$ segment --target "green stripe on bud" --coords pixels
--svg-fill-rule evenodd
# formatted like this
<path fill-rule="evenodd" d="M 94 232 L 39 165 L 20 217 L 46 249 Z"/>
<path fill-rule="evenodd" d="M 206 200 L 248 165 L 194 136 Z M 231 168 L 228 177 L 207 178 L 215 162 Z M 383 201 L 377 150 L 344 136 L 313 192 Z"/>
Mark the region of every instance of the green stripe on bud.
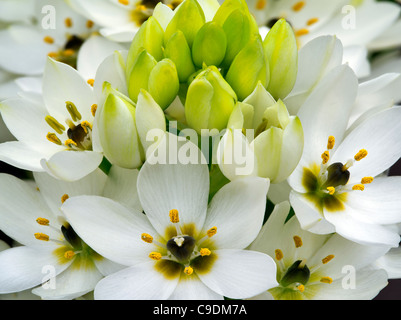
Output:
<path fill-rule="evenodd" d="M 280 19 L 269 31 L 263 43 L 266 56 L 269 62 L 270 70 L 270 80 L 268 90 L 275 99 L 283 99 L 287 96 L 294 86 L 297 74 L 298 62 L 298 50 L 295 36 L 292 27 L 284 19 Z"/>

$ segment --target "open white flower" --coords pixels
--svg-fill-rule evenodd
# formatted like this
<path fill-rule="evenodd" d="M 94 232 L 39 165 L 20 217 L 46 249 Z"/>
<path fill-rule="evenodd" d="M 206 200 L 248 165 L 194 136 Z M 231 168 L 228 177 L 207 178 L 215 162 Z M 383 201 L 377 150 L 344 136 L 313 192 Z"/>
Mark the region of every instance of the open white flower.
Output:
<path fill-rule="evenodd" d="M 318 235 L 302 230 L 295 216 L 291 217 L 287 222 L 290 207 L 288 202 L 277 204 L 258 237 L 251 245 L 250 249 L 266 253 L 274 257 L 277 264 L 277 276 L 278 286 L 259 296 L 254 299 L 299 300 L 352 300 L 373 299 L 387 284 L 387 274 L 384 270 L 371 267 L 375 260 L 385 254 L 389 248 L 385 246 L 365 246 L 348 241 L 337 234 L 325 235 Z"/>
<path fill-rule="evenodd" d="M 96 135 L 92 129 L 96 107 L 96 100 L 92 88 L 80 75 L 76 70 L 66 64 L 57 62 L 48 58 L 44 75 L 42 95 L 32 92 L 21 93 L 20 97 L 7 99 L 0 104 L 0 110 L 4 121 L 10 131 L 18 141 L 6 142 L 0 145 L 0 160 L 26 170 L 37 171 L 46 171 L 58 178 L 68 180 L 78 180 L 97 168 L 101 162 L 103 158 L 100 148 L 96 143 Z"/>
<path fill-rule="evenodd" d="M 139 210 L 137 196 L 135 198 L 137 170 L 129 170 L 112 167 L 108 177 L 99 169 L 79 181 L 73 182 L 67 182 L 53 178 L 45 173 L 33 173 L 37 188 L 10 175 L 4 174 L 0 175 L 0 183 L 2 192 L 0 196 L 0 227 L 2 231 L 22 245 L 0 252 L 0 293 L 6 293 L 17 292 L 32 288 L 34 293 L 45 299 L 70 299 L 78 297 L 94 289 L 95 285 L 103 276 L 120 269 L 120 266 L 102 257 L 91 248 L 78 236 L 59 209 L 63 202 L 70 196 L 86 194 L 93 195 L 104 195 L 122 202 L 125 207 L 132 207 Z"/>
<path fill-rule="evenodd" d="M 141 169 L 138 178 L 138 194 L 145 213 L 128 210 L 117 203 L 107 198 L 83 196 L 67 199 L 62 208 L 77 233 L 100 253 L 115 261 L 129 267 L 103 279 L 95 289 L 95 299 L 220 299 L 224 296 L 235 298 L 250 297 L 276 285 L 275 276 L 275 266 L 271 258 L 267 255 L 243 249 L 255 239 L 262 225 L 268 185 L 268 181 L 261 178 L 248 178 L 227 184 L 214 196 L 208 209 L 209 178 L 207 165 L 198 163 L 178 164 L 153 163 L 154 158 L 150 158 Z M 199 150 L 193 143 L 179 143 L 174 153 L 165 153 L 166 157 L 182 154 L 183 150 L 194 152 L 194 159 L 200 160 Z M 174 135 L 166 135 L 154 154 L 174 145 Z M 97 217 L 96 222 L 90 216 L 95 213 Z"/>

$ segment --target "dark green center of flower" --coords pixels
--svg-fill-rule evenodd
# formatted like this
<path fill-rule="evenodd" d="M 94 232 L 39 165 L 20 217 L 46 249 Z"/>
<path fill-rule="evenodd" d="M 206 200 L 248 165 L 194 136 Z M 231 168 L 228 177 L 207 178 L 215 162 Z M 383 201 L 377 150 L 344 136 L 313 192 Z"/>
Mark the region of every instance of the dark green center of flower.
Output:
<path fill-rule="evenodd" d="M 346 169 L 345 168 L 343 164 L 339 162 L 338 162 L 331 164 L 327 169 L 328 176 L 326 181 L 322 186 L 322 188 L 332 187 L 336 187 L 342 185 L 346 185 L 349 180 L 350 176 L 350 172 Z"/>
<path fill-rule="evenodd" d="M 184 263 L 189 261 L 195 247 L 195 239 L 190 236 L 184 235 L 182 236 L 177 236 L 172 238 L 168 241 L 166 245 L 168 250 L 176 257 L 179 262 Z"/>
<path fill-rule="evenodd" d="M 290 285 L 294 283 L 299 283 L 305 285 L 308 281 L 310 277 L 310 270 L 302 260 L 297 260 L 290 266 L 282 278 L 279 284 L 285 287 Z"/>

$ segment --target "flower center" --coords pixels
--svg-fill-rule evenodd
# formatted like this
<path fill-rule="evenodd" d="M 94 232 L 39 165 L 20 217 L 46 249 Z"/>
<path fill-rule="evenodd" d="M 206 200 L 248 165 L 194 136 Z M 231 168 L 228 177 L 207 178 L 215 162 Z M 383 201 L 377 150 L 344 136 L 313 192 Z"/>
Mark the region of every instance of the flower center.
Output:
<path fill-rule="evenodd" d="M 135 7 L 136 8 L 131 11 L 131 20 L 135 22 L 135 23 L 139 28 L 151 15 L 152 17 L 154 9 L 159 2 L 166 4 L 169 7 L 173 10 L 183 1 L 181 0 L 166 0 L 162 1 L 154 0 L 142 0 L 137 3 Z M 125 0 L 121 1 L 120 2 L 120 3 L 125 5 L 129 5 L 129 1 L 123 1 Z"/>
<path fill-rule="evenodd" d="M 77 36 L 73 35 L 68 37 L 68 39 L 64 47 L 57 51 L 48 52 L 48 56 L 58 61 L 69 65 L 74 68 L 78 67 L 77 66 L 77 60 L 78 52 L 84 41 L 83 39 Z M 44 37 L 44 42 L 51 44 L 54 44 L 54 39 L 48 36 Z M 66 27 L 67 24 L 72 26 L 72 20 L 67 18 L 65 21 Z"/>

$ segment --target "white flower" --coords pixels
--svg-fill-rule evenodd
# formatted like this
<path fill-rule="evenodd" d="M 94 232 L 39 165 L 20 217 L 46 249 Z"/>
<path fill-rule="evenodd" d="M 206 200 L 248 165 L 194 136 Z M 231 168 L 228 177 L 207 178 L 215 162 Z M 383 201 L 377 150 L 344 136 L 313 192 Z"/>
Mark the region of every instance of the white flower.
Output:
<path fill-rule="evenodd" d="M 143 165 L 138 177 L 138 193 L 145 215 L 137 211 L 130 211 L 110 199 L 86 196 L 71 198 L 64 203 L 62 209 L 79 235 L 98 252 L 114 261 L 129 267 L 107 277 L 98 284 L 95 290 L 95 299 L 220 299 L 224 296 L 235 298 L 249 297 L 275 286 L 275 266 L 270 256 L 243 249 L 255 239 L 262 225 L 268 185 L 267 180 L 259 178 L 248 178 L 227 184 L 214 196 L 208 208 L 209 178 L 207 165 L 194 163 L 182 164 L 153 164 L 152 158 Z M 174 136 L 167 135 L 160 144 L 154 155 L 173 145 L 180 150 L 192 150 L 195 159 L 200 159 L 197 147 L 191 143 L 174 145 Z M 91 218 L 94 213 L 97 217 L 96 221 Z M 168 153 L 167 158 L 177 153 Z"/>
<path fill-rule="evenodd" d="M 37 171 L 46 171 L 58 178 L 68 180 L 78 180 L 97 168 L 101 162 L 103 157 L 96 141 L 96 135 L 92 129 L 96 107 L 96 100 L 91 86 L 81 77 L 77 71 L 64 63 L 60 63 L 48 58 L 44 75 L 42 95 L 32 92 L 21 93 L 21 97 L 13 98 L 3 101 L 0 105 L 0 110 L 4 121 L 10 131 L 18 141 L 6 142 L 0 145 L 0 160 L 26 170 Z"/>
<path fill-rule="evenodd" d="M 318 235 L 302 230 L 295 216 L 286 221 L 288 216 L 290 207 L 288 202 L 283 202 L 276 206 L 264 226 L 258 237 L 249 248 L 274 256 L 277 264 L 277 276 L 278 286 L 255 298 L 260 299 L 273 298 L 279 300 L 352 300 L 373 299 L 387 284 L 387 273 L 382 269 L 377 269 L 370 267 L 375 260 L 385 254 L 389 248 L 384 246 L 364 246 L 348 241 L 337 234 L 325 235 Z"/>
<path fill-rule="evenodd" d="M 10 175 L 4 174 L 0 175 L 0 183 L 2 192 L 0 196 L 0 227 L 2 231 L 22 245 L 0 252 L 0 293 L 18 292 L 35 287 L 32 292 L 45 299 L 70 299 L 78 297 L 94 289 L 95 285 L 104 276 L 121 268 L 115 264 L 102 257 L 91 248 L 77 235 L 60 210 L 63 201 L 70 196 L 86 194 L 93 195 L 104 195 L 122 202 L 127 207 L 132 207 L 139 210 L 137 196 L 135 198 L 137 171 L 112 167 L 108 177 L 99 169 L 81 180 L 74 182 L 67 182 L 55 179 L 44 173 L 34 173 L 37 188 Z"/>

